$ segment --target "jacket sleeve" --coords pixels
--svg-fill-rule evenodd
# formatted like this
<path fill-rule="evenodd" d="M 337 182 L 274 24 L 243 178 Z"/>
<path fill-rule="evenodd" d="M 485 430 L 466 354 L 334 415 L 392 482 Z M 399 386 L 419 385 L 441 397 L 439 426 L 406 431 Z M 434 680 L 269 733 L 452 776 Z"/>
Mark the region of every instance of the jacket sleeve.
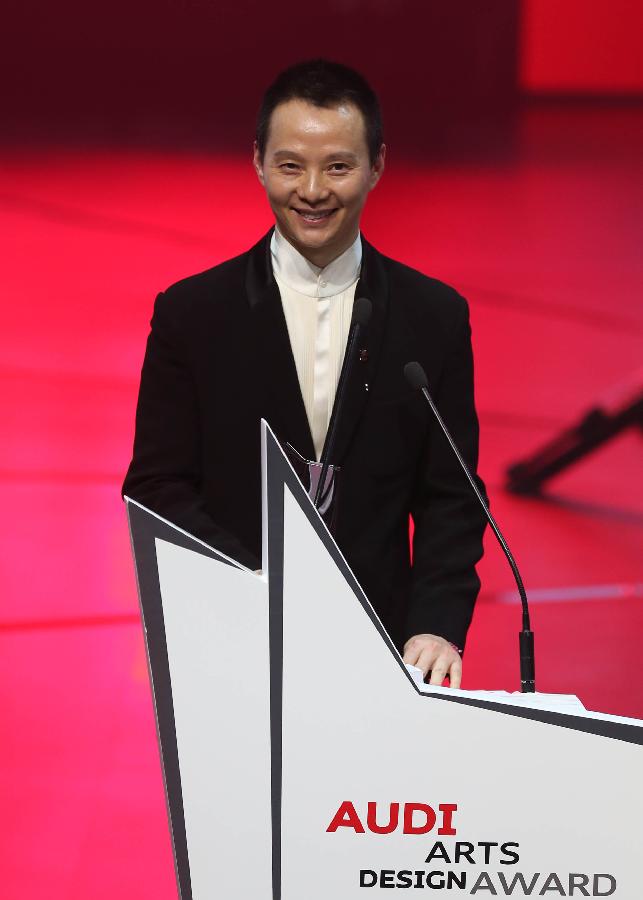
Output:
<path fill-rule="evenodd" d="M 404 641 L 415 634 L 428 633 L 440 635 L 463 649 L 480 583 L 475 567 L 483 552 L 482 539 L 486 523 L 486 518 L 451 448 L 427 406 L 429 421 L 427 445 L 414 487 L 411 512 L 414 524 L 412 581 L 409 608 L 405 628 Z M 430 387 L 435 404 L 474 477 L 481 492 L 486 497 L 484 485 L 476 475 L 479 429 L 474 403 L 472 348 L 467 301 L 458 296 L 460 310 L 439 381 Z"/>
<path fill-rule="evenodd" d="M 181 339 L 174 306 L 167 294 L 161 293 L 156 298 L 141 376 L 137 408 L 133 456 L 122 489 L 123 494 L 135 500 L 249 568 L 258 569 L 261 563 L 233 535 L 218 526 L 206 509 L 200 492 L 201 476 L 201 433 L 196 388 Z"/>

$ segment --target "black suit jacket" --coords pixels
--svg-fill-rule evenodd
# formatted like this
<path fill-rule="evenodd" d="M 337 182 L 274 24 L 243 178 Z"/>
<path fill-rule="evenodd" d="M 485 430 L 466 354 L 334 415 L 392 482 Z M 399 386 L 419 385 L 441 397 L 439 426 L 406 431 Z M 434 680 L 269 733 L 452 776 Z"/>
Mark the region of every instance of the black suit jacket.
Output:
<path fill-rule="evenodd" d="M 425 368 L 433 398 L 470 467 L 477 465 L 478 427 L 473 398 L 473 370 L 467 302 L 452 288 L 384 256 L 364 240 L 362 270 L 355 296 L 369 296 L 374 308 L 364 344 L 367 358 L 355 365 L 339 430 L 335 463 L 343 467 L 335 539 L 397 646 L 416 633 L 438 633 L 462 648 L 480 583 L 473 567 L 481 556 L 485 519 L 465 478 L 419 391 L 411 391 L 403 376 L 404 363 L 417 359 Z M 250 251 L 202 273 L 182 280 L 157 297 L 142 371 L 133 458 L 122 491 L 246 565 L 259 569 L 261 541 L 260 418 L 266 419 L 282 442 L 289 441 L 305 458 L 314 459 L 314 451 L 277 285 L 272 272 L 269 233 Z M 414 519 L 413 566 L 409 554 L 409 513 Z"/>

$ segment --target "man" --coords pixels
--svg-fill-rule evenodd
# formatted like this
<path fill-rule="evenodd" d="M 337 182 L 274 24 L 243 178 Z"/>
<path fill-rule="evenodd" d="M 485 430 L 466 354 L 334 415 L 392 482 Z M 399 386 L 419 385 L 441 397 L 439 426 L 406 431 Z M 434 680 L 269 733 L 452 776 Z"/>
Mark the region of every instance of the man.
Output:
<path fill-rule="evenodd" d="M 342 468 L 335 538 L 406 662 L 416 665 L 438 685 L 448 676 L 452 687 L 460 686 L 462 650 L 479 585 L 474 566 L 481 555 L 485 519 L 451 451 L 417 391 L 412 392 L 402 376 L 405 363 L 416 359 L 424 366 L 435 401 L 470 466 L 476 470 L 478 429 L 473 400 L 473 373 L 467 303 L 453 289 L 381 255 L 360 236 L 359 225 L 364 203 L 384 172 L 385 153 L 378 99 L 358 72 L 318 59 L 285 70 L 265 94 L 258 120 L 253 163 L 274 214 L 277 226 L 249 252 L 176 284 L 157 297 L 142 374 L 133 459 L 122 491 L 251 568 L 260 566 L 260 419 L 265 417 L 282 443 L 289 442 L 304 458 L 320 458 L 334 401 L 355 297 L 367 296 L 374 306 L 363 348 L 347 389 L 347 405 L 339 425 L 334 464 Z M 408 537 L 409 514 L 414 520 L 413 563 L 411 567 Z"/>

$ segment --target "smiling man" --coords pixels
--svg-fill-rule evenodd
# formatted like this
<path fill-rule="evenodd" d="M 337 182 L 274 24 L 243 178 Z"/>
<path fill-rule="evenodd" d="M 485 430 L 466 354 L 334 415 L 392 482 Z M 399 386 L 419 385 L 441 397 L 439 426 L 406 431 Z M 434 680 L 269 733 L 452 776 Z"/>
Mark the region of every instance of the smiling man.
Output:
<path fill-rule="evenodd" d="M 297 97 L 278 103 L 268 118 L 261 116 L 258 139 L 255 145 L 254 164 L 275 216 L 277 232 L 309 262 L 322 269 L 335 260 L 355 242 L 359 233 L 360 217 L 369 192 L 375 187 L 383 171 L 385 149 L 378 134 L 370 149 L 367 144 L 364 116 L 354 103 L 345 101 L 329 108 L 320 107 Z"/>
<path fill-rule="evenodd" d="M 246 254 L 175 284 L 157 297 L 141 379 L 133 458 L 123 488 L 125 493 L 246 565 L 258 569 L 261 548 L 260 419 L 265 417 L 279 438 L 308 459 L 320 459 L 339 381 L 355 296 L 368 296 L 373 308 L 366 338 L 347 388 L 347 405 L 340 420 L 333 464 L 341 468 L 341 491 L 336 516 L 336 540 L 406 662 L 418 665 L 434 684 L 460 685 L 462 651 L 479 586 L 475 565 L 481 555 L 485 519 L 452 453 L 418 393 L 410 390 L 403 376 L 404 364 L 416 359 L 425 367 L 434 399 L 471 469 L 476 470 L 478 429 L 473 399 L 473 371 L 467 302 L 451 288 L 380 254 L 359 233 L 364 203 L 384 172 L 385 150 L 378 99 L 360 74 L 340 64 L 315 59 L 283 71 L 265 94 L 258 118 L 253 164 L 275 216 L 275 227 Z M 414 519 L 412 562 L 409 544 L 409 515 Z"/>

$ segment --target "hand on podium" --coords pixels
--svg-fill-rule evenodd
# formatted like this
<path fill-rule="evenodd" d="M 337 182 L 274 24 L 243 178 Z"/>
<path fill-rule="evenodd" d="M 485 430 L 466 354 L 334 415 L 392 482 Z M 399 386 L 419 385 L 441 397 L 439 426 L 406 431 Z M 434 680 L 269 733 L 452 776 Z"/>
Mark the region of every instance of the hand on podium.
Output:
<path fill-rule="evenodd" d="M 453 688 L 460 688 L 462 673 L 462 660 L 456 648 L 444 638 L 431 634 L 420 634 L 412 637 L 404 644 L 403 662 L 420 668 L 425 678 L 431 671 L 430 685 L 442 685 L 445 678 L 449 676 L 449 685 Z"/>

